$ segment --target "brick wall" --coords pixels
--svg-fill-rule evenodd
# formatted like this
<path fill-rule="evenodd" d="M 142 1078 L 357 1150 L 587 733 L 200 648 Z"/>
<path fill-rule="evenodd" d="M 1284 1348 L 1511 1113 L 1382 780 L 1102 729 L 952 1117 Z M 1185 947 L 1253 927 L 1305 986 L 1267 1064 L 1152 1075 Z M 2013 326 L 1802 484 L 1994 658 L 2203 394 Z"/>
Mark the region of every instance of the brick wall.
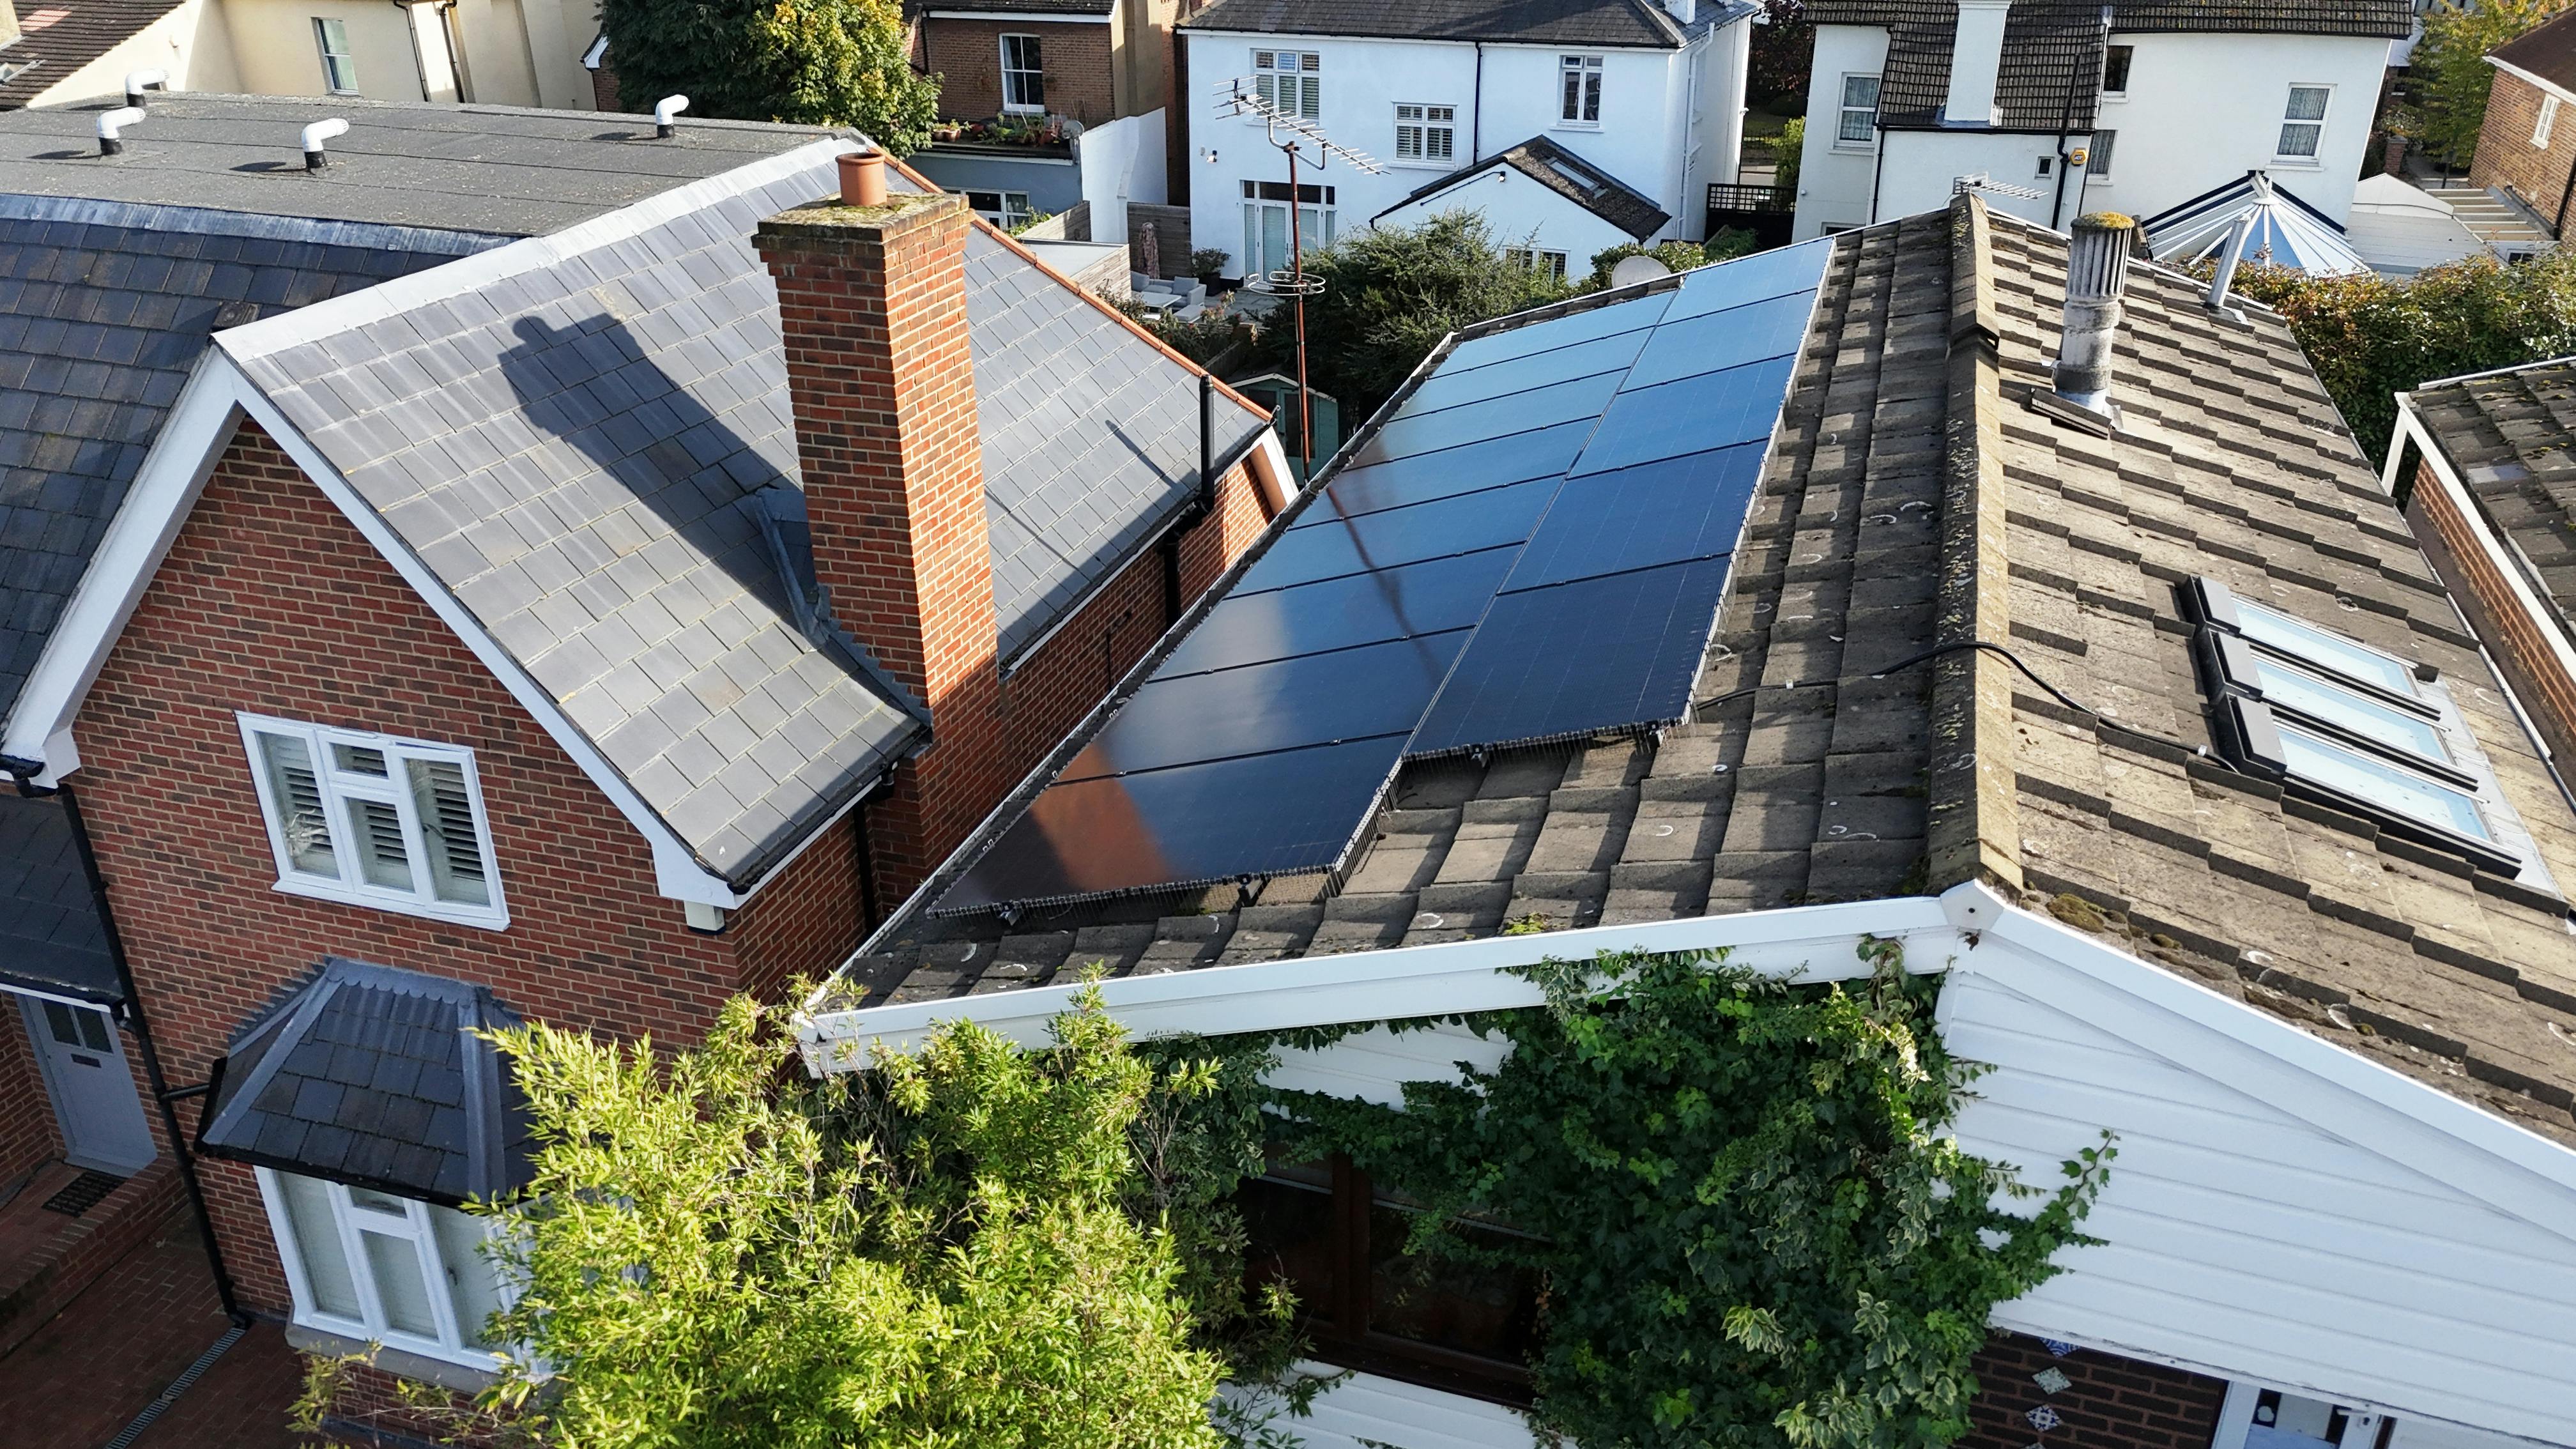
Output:
<path fill-rule="evenodd" d="M 1981 1388 L 1971 1407 L 1972 1428 L 1957 1449 L 2208 1449 L 2226 1387 L 2222 1380 L 2080 1348 L 2056 1356 L 2038 1339 L 1998 1331 L 1972 1363 Z M 2052 1394 L 2033 1377 L 2052 1369 L 2066 1376 L 2068 1385 Z M 2057 1414 L 2058 1424 L 2042 1431 L 2027 1416 L 2043 1406 Z"/>
<path fill-rule="evenodd" d="M 225 455 L 95 685 L 76 726 L 84 767 L 76 781 L 155 1038 L 174 1083 L 199 1082 L 236 1027 L 329 953 L 486 983 L 513 1009 L 560 1024 L 684 1044 L 700 1037 L 729 993 L 837 966 L 860 930 L 850 836 L 817 839 L 718 936 L 688 931 L 680 905 L 658 894 L 648 845 L 573 762 L 271 441 L 247 424 Z M 424 738 L 474 748 L 511 925 L 495 932 L 280 893 L 235 709 Z M 249 1169 L 212 1161 L 204 1169 L 222 1243 L 253 1306 L 283 1313 L 288 1300 Z"/>
<path fill-rule="evenodd" d="M 2470 180 L 2473 185 L 2511 189 L 2546 222 L 2556 219 L 2576 161 L 2576 106 L 2562 106 L 2546 149 L 2531 145 L 2543 106 L 2545 92 L 2518 77 L 2498 70 L 2493 76 L 2487 110 L 2472 161 Z"/>
<path fill-rule="evenodd" d="M 616 113 L 621 111 L 617 78 L 614 70 L 611 66 L 604 64 L 590 72 L 595 109 L 604 112 Z"/>
<path fill-rule="evenodd" d="M 2514 595 L 2507 579 L 2480 545 L 2452 497 L 2428 464 L 2419 461 L 2405 512 L 2417 540 L 2528 711 L 2558 761 L 2576 760 L 2576 683 L 2562 667 L 2544 633 Z M 2566 119 L 2576 122 L 2576 107 Z"/>
<path fill-rule="evenodd" d="M 1036 35 L 1039 39 L 1046 111 L 1091 125 L 1102 124 L 1121 115 L 1112 64 L 1113 26 L 1029 20 L 991 21 L 925 17 L 917 22 L 926 67 L 941 78 L 940 113 L 953 119 L 979 119 L 1000 115 L 1003 105 L 999 38 L 1005 33 Z"/>
<path fill-rule="evenodd" d="M 40 1166 L 61 1156 L 63 1149 L 59 1131 L 16 995 L 0 993 L 0 1194 L 4 1194 Z"/>

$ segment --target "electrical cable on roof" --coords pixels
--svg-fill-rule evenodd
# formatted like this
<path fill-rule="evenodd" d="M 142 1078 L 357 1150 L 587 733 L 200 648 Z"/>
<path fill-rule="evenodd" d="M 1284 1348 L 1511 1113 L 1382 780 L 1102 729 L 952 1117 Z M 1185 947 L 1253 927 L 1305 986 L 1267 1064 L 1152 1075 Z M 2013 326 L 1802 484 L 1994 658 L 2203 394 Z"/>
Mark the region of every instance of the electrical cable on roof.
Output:
<path fill-rule="evenodd" d="M 2043 678 L 2010 649 L 1988 641 L 1971 641 L 1937 646 L 1869 673 L 1870 680 L 1883 679 L 1894 673 L 1953 653 L 1975 650 L 1993 653 L 2012 664 L 2019 672 L 2063 706 L 2117 732 L 2180 750 L 2236 773 L 2236 767 L 2205 745 L 2198 745 L 2126 724 L 2113 716 L 2083 705 Z M 1750 685 L 1694 704 L 1694 710 L 1709 709 L 1766 690 L 1794 690 L 1837 682 L 1829 680 Z"/>

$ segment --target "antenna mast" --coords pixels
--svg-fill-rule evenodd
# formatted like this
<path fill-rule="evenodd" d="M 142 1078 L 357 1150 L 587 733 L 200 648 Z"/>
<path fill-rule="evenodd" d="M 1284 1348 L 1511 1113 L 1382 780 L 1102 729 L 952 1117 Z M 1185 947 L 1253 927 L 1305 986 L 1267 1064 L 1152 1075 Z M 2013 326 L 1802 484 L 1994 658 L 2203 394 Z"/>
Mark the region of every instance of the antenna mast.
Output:
<path fill-rule="evenodd" d="M 1294 311 L 1300 415 L 1300 452 L 1308 479 L 1313 473 L 1312 410 L 1308 379 L 1304 300 L 1324 289 L 1323 279 L 1307 277 L 1302 268 L 1302 208 L 1298 180 L 1300 161 L 1320 172 L 1335 158 L 1366 175 L 1382 174 L 1384 168 L 1370 156 L 1332 141 L 1315 122 L 1287 110 L 1260 92 L 1253 77 L 1237 77 L 1223 84 L 1218 109 L 1220 117 L 1256 117 L 1264 123 L 1267 141 L 1287 157 L 1291 252 L 1288 268 L 1271 270 L 1246 284 L 1257 290 L 1290 297 Z"/>

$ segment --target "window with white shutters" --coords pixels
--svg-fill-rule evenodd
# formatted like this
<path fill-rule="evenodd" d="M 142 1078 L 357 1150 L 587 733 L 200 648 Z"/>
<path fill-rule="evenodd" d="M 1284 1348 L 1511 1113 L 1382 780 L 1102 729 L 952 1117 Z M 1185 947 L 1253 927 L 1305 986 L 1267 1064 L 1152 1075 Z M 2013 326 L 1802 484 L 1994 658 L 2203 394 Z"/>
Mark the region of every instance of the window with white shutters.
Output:
<path fill-rule="evenodd" d="M 494 1222 L 446 1207 L 261 1167 L 256 1172 L 288 1278 L 297 1324 L 355 1340 L 379 1342 L 408 1351 L 487 1370 L 499 1367 L 498 1346 L 489 1342 L 488 1322 L 512 1297 L 486 1247 Z"/>
<path fill-rule="evenodd" d="M 496 928 L 508 924 L 471 751 L 452 747 L 244 714 L 240 720 L 279 873 L 277 889 Z"/>
<path fill-rule="evenodd" d="M 1395 106 L 1396 122 L 1395 154 L 1398 160 L 1445 164 L 1454 158 L 1454 106 L 1399 103 Z"/>
<path fill-rule="evenodd" d="M 1309 119 L 1320 118 L 1320 57 L 1318 53 L 1260 49 L 1252 51 L 1255 86 L 1262 99 L 1284 114 Z"/>

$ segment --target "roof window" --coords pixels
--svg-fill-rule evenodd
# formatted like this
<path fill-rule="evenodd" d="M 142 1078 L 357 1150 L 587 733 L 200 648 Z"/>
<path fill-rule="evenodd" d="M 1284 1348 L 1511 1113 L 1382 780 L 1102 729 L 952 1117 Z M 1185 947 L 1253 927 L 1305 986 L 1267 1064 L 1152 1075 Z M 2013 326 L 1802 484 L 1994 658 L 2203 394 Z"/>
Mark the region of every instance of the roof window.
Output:
<path fill-rule="evenodd" d="M 2194 647 L 2205 686 L 2216 707 L 2214 732 L 2220 751 L 2236 765 L 2281 782 L 2286 790 L 2374 820 L 2389 834 L 2463 855 L 2480 867 L 2552 889 L 2477 744 L 2437 679 L 2392 655 L 2274 608 L 2241 598 L 2217 581 L 2201 577 L 2188 583 L 2184 594 L 2198 625 Z"/>

